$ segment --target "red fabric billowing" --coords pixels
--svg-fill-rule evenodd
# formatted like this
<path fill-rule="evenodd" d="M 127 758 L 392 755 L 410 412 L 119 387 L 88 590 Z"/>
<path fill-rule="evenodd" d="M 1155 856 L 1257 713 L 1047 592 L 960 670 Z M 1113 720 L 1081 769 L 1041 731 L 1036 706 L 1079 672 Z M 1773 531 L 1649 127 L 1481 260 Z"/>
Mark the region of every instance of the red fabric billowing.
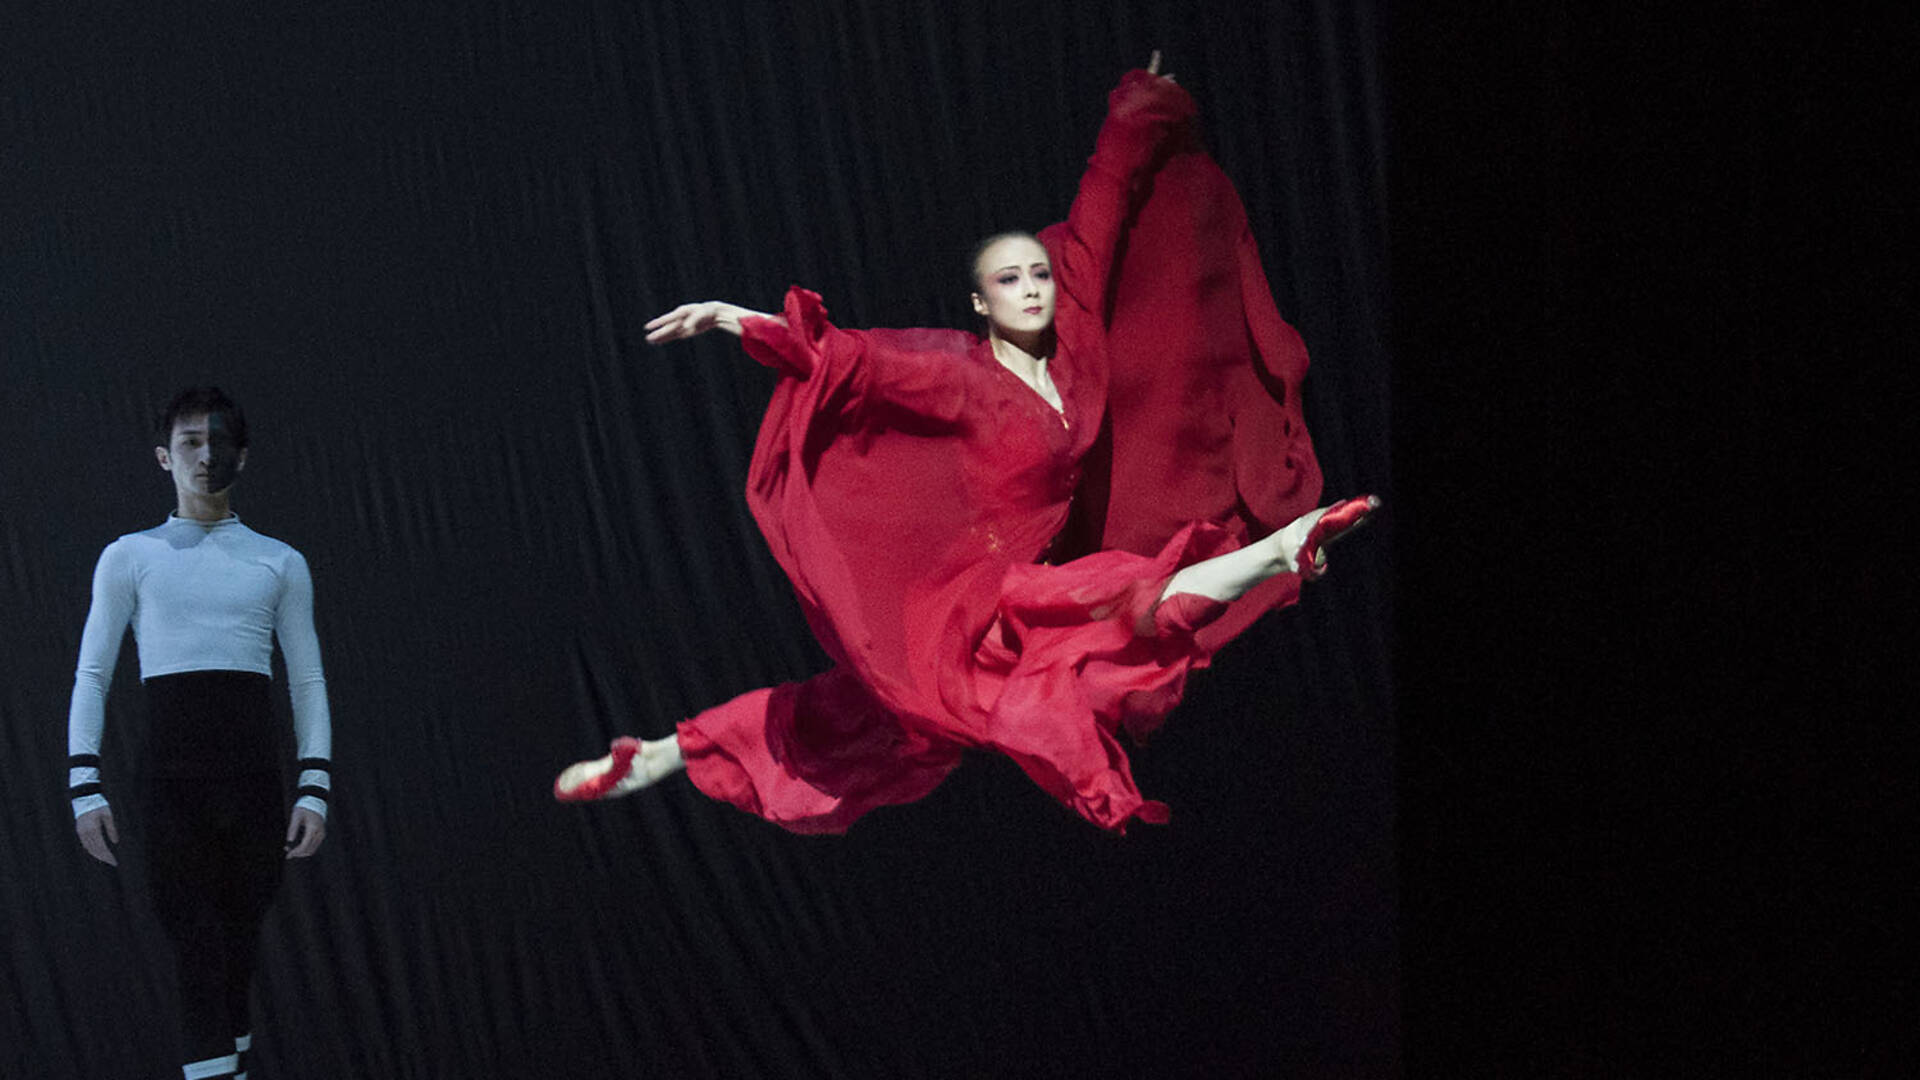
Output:
<path fill-rule="evenodd" d="M 1153 554 L 1191 520 L 1219 523 L 1239 542 L 1263 536 L 1317 506 L 1322 478 L 1302 414 L 1300 388 L 1309 361 L 1301 337 L 1276 309 L 1243 206 L 1230 180 L 1202 149 L 1191 122 L 1172 138 L 1172 150 L 1151 176 L 1150 193 L 1127 226 L 1125 249 L 1116 273 L 1109 339 L 1108 431 L 1088 457 L 1067 544 L 1069 553 L 1111 549 Z M 1256 588 L 1200 633 L 1204 643 L 1217 649 L 1265 611 L 1295 602 L 1301 589 L 1298 575 L 1282 574 Z"/>
<path fill-rule="evenodd" d="M 1089 820 L 1111 825 L 1135 816 L 1154 823 L 1168 820 L 1165 805 L 1142 800 L 1116 732 L 1123 726 L 1137 739 L 1155 730 L 1181 698 L 1188 673 L 1207 664 L 1211 654 L 1194 642 L 1193 629 L 1219 615 L 1220 602 L 1184 594 L 1163 606 L 1156 603 L 1165 582 L 1179 568 L 1236 546 L 1219 527 L 1201 523 L 1186 529 L 1153 558 L 1126 552 L 1101 552 L 1058 566 L 1026 565 L 1008 569 L 997 615 L 968 664 L 950 667 L 943 673 L 973 699 L 995 703 L 987 718 L 987 745 L 1013 758 L 1042 788 Z"/>
<path fill-rule="evenodd" d="M 1212 526 L 1186 531 L 1150 554 L 1108 552 L 1057 567 L 1037 565 L 1065 522 L 1081 459 L 1099 430 L 1106 389 L 1106 300 L 1115 245 L 1170 132 L 1192 114 L 1192 100 L 1173 84 L 1134 71 L 1118 87 L 1068 220 L 1046 235 L 1059 288 L 1051 374 L 1065 408 L 1059 413 L 994 358 L 986 341 L 953 330 L 857 331 L 834 328 L 816 294 L 791 289 L 781 319 L 748 319 L 742 337 L 749 354 L 783 374 L 760 431 L 749 479 L 748 503 L 835 668 L 804 682 L 744 695 L 681 724 L 680 738 L 691 778 L 702 791 L 799 832 L 837 831 L 872 807 L 922 797 L 970 746 L 1006 753 L 1056 798 L 1098 825 L 1119 830 L 1131 819 L 1165 820 L 1165 807 L 1141 797 L 1114 733 L 1149 729 L 1176 703 L 1186 673 L 1208 659 L 1186 623 L 1157 619 L 1153 601 L 1178 567 L 1234 545 L 1225 531 Z"/>
<path fill-rule="evenodd" d="M 800 833 L 839 833 L 872 808 L 917 800 L 932 791 L 960 760 L 961 747 L 951 741 L 922 735 L 902 723 L 846 668 L 837 666 L 808 680 L 749 692 L 679 725 L 678 737 L 691 777 L 702 792 Z"/>

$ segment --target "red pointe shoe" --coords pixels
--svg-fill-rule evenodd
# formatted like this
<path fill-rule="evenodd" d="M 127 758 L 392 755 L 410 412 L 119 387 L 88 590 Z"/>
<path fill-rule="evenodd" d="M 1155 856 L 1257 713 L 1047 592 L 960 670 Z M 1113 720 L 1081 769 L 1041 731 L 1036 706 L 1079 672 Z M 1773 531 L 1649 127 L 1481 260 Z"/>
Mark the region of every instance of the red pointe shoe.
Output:
<path fill-rule="evenodd" d="M 631 737 L 619 737 L 612 742 L 609 755 L 596 760 L 577 762 L 561 772 L 554 783 L 554 798 L 564 802 L 580 802 L 597 800 L 615 793 L 618 786 L 632 771 L 634 759 L 641 753 L 641 741 Z"/>
<path fill-rule="evenodd" d="M 1342 501 L 1331 506 L 1317 519 L 1299 549 L 1295 559 L 1304 580 L 1314 580 L 1324 575 L 1326 568 L 1323 550 L 1324 546 L 1362 523 L 1381 503 L 1376 496 L 1368 495 Z"/>

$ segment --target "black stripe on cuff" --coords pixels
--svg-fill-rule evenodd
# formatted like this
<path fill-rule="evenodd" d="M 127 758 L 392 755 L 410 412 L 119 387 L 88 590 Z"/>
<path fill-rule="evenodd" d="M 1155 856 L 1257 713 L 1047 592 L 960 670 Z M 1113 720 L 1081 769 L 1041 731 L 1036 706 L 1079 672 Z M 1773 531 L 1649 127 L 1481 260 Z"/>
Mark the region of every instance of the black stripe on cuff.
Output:
<path fill-rule="evenodd" d="M 70 799 L 75 799 L 91 795 L 100 794 L 102 790 L 102 785 L 99 781 L 72 786 L 69 791 Z"/>
<path fill-rule="evenodd" d="M 68 768 L 91 767 L 98 768 L 101 764 L 101 757 L 97 754 L 78 754 L 68 756 Z"/>
<path fill-rule="evenodd" d="M 324 802 L 329 800 L 329 789 L 314 785 L 306 785 L 297 788 L 297 795 L 302 797 L 309 796 L 317 798 Z"/>
<path fill-rule="evenodd" d="M 296 763 L 296 768 L 301 771 L 310 770 L 330 771 L 330 759 L 326 758 L 311 757 L 298 759 Z"/>

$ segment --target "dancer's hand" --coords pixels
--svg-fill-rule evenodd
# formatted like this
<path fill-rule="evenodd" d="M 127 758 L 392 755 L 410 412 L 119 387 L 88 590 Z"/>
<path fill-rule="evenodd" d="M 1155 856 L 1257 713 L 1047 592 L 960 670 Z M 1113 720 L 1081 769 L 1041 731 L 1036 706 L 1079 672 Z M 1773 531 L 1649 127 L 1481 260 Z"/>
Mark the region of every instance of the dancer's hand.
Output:
<path fill-rule="evenodd" d="M 118 835 L 111 807 L 102 807 L 81 815 L 75 822 L 75 829 L 82 846 L 90 856 L 110 866 L 117 866 L 117 860 L 109 845 L 118 843 Z"/>
<path fill-rule="evenodd" d="M 1151 54 L 1146 70 L 1148 74 L 1164 78 L 1169 82 L 1176 81 L 1174 75 L 1170 72 L 1162 76 L 1160 74 L 1161 52 L 1155 48 Z"/>
<path fill-rule="evenodd" d="M 707 301 L 683 304 L 668 312 L 655 317 L 646 324 L 646 342 L 657 345 L 692 337 L 717 328 L 738 336 L 742 333 L 741 319 L 745 317 L 772 317 L 766 314 L 722 301 Z"/>
<path fill-rule="evenodd" d="M 296 807 L 292 812 L 286 836 L 286 859 L 311 857 L 320 847 L 326 834 L 325 819 L 318 813 L 303 807 Z"/>

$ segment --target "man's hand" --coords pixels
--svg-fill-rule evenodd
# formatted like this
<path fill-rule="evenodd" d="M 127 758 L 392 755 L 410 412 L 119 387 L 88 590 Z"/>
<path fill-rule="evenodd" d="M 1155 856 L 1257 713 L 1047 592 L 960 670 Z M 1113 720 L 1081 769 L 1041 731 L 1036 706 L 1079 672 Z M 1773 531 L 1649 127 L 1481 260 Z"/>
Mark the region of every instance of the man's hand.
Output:
<path fill-rule="evenodd" d="M 118 844 L 118 835 L 111 807 L 102 807 L 81 815 L 75 822 L 76 832 L 83 847 L 90 856 L 110 866 L 117 866 L 117 860 L 109 845 Z"/>
<path fill-rule="evenodd" d="M 310 857 L 319 849 L 326 833 L 325 820 L 321 815 L 305 808 L 295 808 L 292 812 L 286 836 L 287 859 Z"/>

